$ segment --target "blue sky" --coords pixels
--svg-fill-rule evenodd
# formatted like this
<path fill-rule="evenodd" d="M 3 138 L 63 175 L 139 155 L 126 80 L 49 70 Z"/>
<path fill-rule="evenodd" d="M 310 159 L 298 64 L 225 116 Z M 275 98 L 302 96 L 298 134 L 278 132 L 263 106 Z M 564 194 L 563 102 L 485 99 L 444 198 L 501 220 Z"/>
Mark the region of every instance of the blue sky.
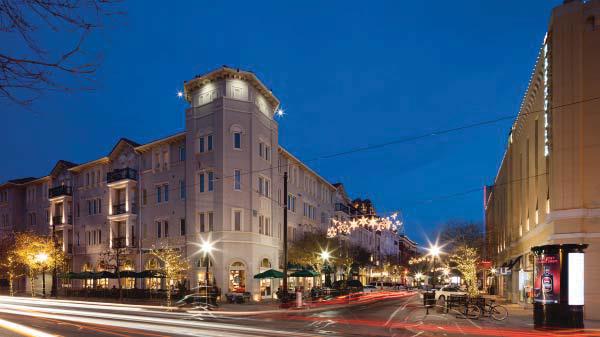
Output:
<path fill-rule="evenodd" d="M 48 94 L 40 98 L 30 110 L 2 101 L 0 107 L 3 125 L 4 162 L 0 171 L 0 179 L 46 175 L 59 158 L 81 163 L 106 154 L 121 136 L 143 142 L 184 130 L 184 103 L 175 96 L 184 81 L 222 65 L 252 70 L 278 96 L 286 113 L 280 122 L 280 143 L 302 160 L 310 158 L 517 113 L 552 9 L 562 1 L 477 1 L 304 1 L 300 2 L 198 1 L 180 2 L 126 1 L 119 6 L 127 13 L 87 40 L 86 50 L 101 53 L 103 61 L 95 79 L 93 91 Z M 343 182 L 351 197 L 369 197 L 380 211 L 402 210 L 407 234 L 422 243 L 444 222 L 451 219 L 482 220 L 482 192 L 446 197 L 492 183 L 501 160 L 511 120 L 487 126 L 310 163 L 313 168 L 332 182 Z M 49 41 L 58 44 L 62 39 L 49 35 Z"/>

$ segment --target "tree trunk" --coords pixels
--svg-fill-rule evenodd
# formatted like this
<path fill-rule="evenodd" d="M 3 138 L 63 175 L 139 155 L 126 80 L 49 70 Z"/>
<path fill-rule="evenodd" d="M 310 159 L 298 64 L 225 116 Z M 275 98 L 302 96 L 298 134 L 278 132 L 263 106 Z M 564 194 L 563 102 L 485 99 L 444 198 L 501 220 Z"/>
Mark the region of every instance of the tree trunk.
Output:
<path fill-rule="evenodd" d="M 9 275 L 9 294 L 10 296 L 14 296 L 14 276 L 11 272 Z"/>
<path fill-rule="evenodd" d="M 35 277 L 32 275 L 30 275 L 30 280 L 31 296 L 34 297 L 35 297 Z"/>

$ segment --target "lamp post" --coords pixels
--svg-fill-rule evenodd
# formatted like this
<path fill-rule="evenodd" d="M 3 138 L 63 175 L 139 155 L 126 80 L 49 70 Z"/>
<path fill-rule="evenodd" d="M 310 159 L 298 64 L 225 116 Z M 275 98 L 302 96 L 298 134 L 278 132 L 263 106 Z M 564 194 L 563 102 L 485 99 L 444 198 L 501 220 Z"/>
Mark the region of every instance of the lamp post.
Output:
<path fill-rule="evenodd" d="M 328 267 L 328 262 L 331 256 L 331 254 L 326 250 L 325 250 L 320 253 L 321 260 L 322 259 L 324 264 L 324 268 L 325 267 Z M 326 269 L 325 278 L 325 286 L 329 287 L 330 286 L 327 281 L 329 276 L 329 270 L 328 268 Z"/>
<path fill-rule="evenodd" d="M 212 243 L 209 241 L 203 241 L 201 245 L 201 251 L 204 255 L 206 262 L 205 276 L 206 288 L 206 305 L 208 308 L 208 302 L 209 288 L 208 290 L 209 282 L 209 256 L 212 252 L 214 248 Z"/>
<path fill-rule="evenodd" d="M 42 267 L 42 285 L 43 289 L 42 290 L 43 297 L 45 300 L 46 296 L 45 277 L 45 275 L 46 263 L 48 259 L 48 254 L 42 252 L 35 255 L 34 259 L 36 263 L 40 264 Z"/>
<path fill-rule="evenodd" d="M 436 244 L 432 245 L 430 245 L 429 249 L 429 253 L 432 257 L 433 270 L 432 271 L 432 288 L 435 289 L 435 281 L 436 257 L 439 257 L 441 251 L 440 247 Z"/>

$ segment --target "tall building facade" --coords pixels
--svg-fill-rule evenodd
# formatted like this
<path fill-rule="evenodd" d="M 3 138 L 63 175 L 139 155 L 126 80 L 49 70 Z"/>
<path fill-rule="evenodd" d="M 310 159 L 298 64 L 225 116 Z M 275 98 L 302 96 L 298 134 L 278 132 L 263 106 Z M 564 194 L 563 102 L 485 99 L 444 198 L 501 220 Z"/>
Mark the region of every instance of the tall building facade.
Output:
<path fill-rule="evenodd" d="M 141 145 L 126 138 L 119 140 L 107 155 L 88 163 L 78 164 L 60 160 L 46 177 L 11 180 L 0 186 L 0 234 L 7 235 L 22 230 L 30 230 L 42 234 L 54 233 L 60 245 L 69 257 L 72 272 L 101 271 L 101 254 L 111 248 L 124 247 L 124 269 L 139 271 L 156 269 L 160 262 L 148 252 L 154 248 L 170 247 L 181 249 L 191 266 L 187 279 L 192 288 L 205 282 L 208 262 L 208 280 L 217 284 L 224 292 L 251 291 L 255 299 L 272 294 L 274 287 L 269 280 L 254 280 L 253 275 L 271 268 L 283 268 L 283 204 L 287 200 L 288 218 L 288 237 L 290 241 L 300 237 L 304 231 L 326 230 L 337 211 L 336 206 L 344 191 L 327 181 L 278 144 L 278 125 L 273 116 L 280 102 L 253 73 L 224 67 L 185 82 L 184 96 L 191 106 L 185 111 L 185 131 Z M 126 287 L 155 288 L 166 286 L 160 279 L 133 279 L 125 283 Z M 199 247 L 204 242 L 213 242 L 214 250 L 207 262 Z M 283 174 L 288 172 L 288 195 L 283 195 Z M 73 287 L 88 286 L 84 281 L 73 280 Z"/>
<path fill-rule="evenodd" d="M 485 191 L 486 250 L 501 272 L 498 276 L 498 292 L 514 302 L 529 302 L 533 281 L 533 257 L 530 247 L 547 244 L 589 243 L 586 253 L 585 286 L 585 309 L 587 318 L 600 319 L 600 291 L 596 285 L 600 282 L 600 271 L 594 263 L 600 258 L 600 135 L 597 131 L 600 127 L 600 0 L 587 1 L 567 1 L 553 10 L 549 25 L 518 115 L 509 134 L 506 151 L 493 185 Z"/>

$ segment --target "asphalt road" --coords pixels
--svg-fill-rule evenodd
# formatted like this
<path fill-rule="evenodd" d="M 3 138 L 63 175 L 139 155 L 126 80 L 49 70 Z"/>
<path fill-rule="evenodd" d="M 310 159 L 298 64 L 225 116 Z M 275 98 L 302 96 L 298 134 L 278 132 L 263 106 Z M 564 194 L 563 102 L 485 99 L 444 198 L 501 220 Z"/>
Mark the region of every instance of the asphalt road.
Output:
<path fill-rule="evenodd" d="M 432 311 L 428 315 L 423 308 L 418 294 L 406 294 L 402 297 L 382 298 L 374 302 L 331 308 L 323 307 L 315 310 L 246 315 L 221 313 L 169 312 L 150 306 L 127 305 L 5 297 L 0 296 L 0 336 L 144 336 L 148 337 L 171 336 L 384 336 L 408 336 L 413 337 L 436 336 L 501 336 L 505 337 L 520 336 L 550 336 L 554 334 L 537 332 L 525 327 L 512 327 L 506 322 L 502 326 L 488 320 L 474 321 L 456 318 L 455 314 L 443 314 Z"/>

